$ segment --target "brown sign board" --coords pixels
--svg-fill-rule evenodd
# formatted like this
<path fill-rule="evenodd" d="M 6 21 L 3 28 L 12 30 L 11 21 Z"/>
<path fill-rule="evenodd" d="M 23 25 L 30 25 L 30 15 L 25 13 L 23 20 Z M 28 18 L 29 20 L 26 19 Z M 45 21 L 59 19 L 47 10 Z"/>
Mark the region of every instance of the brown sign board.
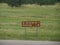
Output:
<path fill-rule="evenodd" d="M 40 21 L 22 21 L 22 27 L 40 27 Z"/>

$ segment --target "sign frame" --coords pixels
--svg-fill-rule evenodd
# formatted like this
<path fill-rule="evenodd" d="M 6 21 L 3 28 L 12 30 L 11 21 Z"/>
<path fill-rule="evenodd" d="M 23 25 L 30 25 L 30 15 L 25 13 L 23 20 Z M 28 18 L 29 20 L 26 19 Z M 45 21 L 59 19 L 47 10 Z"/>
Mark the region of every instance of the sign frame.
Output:
<path fill-rule="evenodd" d="M 40 27 L 40 21 L 22 21 L 22 27 Z"/>

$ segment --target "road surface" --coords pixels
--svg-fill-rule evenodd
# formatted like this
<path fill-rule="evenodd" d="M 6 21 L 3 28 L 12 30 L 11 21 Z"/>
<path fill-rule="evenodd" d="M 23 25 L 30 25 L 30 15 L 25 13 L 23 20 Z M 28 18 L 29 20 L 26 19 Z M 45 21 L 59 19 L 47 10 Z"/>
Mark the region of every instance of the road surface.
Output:
<path fill-rule="evenodd" d="M 0 45 L 60 45 L 60 42 L 47 41 L 30 41 L 18 40 L 0 40 Z"/>

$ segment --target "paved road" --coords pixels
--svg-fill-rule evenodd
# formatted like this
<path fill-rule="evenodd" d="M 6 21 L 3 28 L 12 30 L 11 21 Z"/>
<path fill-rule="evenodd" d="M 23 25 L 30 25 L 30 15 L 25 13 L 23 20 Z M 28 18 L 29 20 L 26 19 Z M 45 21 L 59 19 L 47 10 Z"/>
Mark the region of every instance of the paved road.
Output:
<path fill-rule="evenodd" d="M 18 40 L 0 40 L 0 45 L 60 45 L 60 42 L 56 42 L 46 41 L 30 41 Z"/>

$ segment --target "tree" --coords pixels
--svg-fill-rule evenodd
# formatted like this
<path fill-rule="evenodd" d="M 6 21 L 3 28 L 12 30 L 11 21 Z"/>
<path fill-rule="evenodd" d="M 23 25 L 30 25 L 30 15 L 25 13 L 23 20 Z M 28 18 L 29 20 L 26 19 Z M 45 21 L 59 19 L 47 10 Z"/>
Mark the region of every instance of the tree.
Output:
<path fill-rule="evenodd" d="M 15 7 L 13 6 L 17 7 L 21 5 L 21 0 L 10 0 L 6 2 L 8 3 L 8 5 L 12 7 Z"/>
<path fill-rule="evenodd" d="M 57 2 L 60 3 L 60 0 L 0 0 L 0 4 L 1 3 L 3 2 L 8 4 L 9 6 L 14 7 L 14 6 L 17 7 L 22 5 L 23 4 L 32 4 L 45 5 L 49 5 L 57 3 Z"/>
<path fill-rule="evenodd" d="M 60 3 L 60 0 L 57 0 L 58 3 Z"/>
<path fill-rule="evenodd" d="M 0 3 L 4 2 L 2 1 L 4 0 L 0 0 Z"/>

